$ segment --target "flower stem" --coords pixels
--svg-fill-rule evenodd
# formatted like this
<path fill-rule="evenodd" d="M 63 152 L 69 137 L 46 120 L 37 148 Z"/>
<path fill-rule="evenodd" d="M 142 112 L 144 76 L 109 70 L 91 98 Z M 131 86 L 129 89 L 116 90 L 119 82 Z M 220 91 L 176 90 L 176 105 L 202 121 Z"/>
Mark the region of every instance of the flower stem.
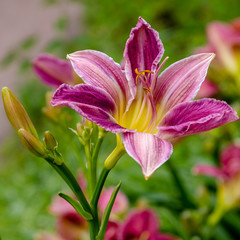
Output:
<path fill-rule="evenodd" d="M 94 189 L 96 182 L 96 173 L 94 171 L 94 162 L 93 164 L 90 148 L 90 142 L 88 141 L 84 146 L 87 162 L 87 171 L 88 183 L 89 197 L 91 198 L 93 195 Z"/>
<path fill-rule="evenodd" d="M 105 130 L 99 127 L 98 128 L 98 136 L 96 144 L 93 150 L 92 157 L 92 164 L 93 162 L 92 170 L 93 178 L 92 176 L 93 180 L 93 185 L 95 189 L 97 178 L 97 162 L 99 153 L 103 140 L 105 136 Z"/>
<path fill-rule="evenodd" d="M 77 181 L 71 172 L 65 164 L 58 165 L 52 162 L 52 159 L 48 158 L 46 158 L 46 159 L 50 165 L 54 168 L 63 179 L 66 183 L 71 189 L 79 201 L 82 205 L 85 211 L 90 212 L 91 214 L 91 209 L 89 204 Z"/>
<path fill-rule="evenodd" d="M 172 163 L 170 159 L 168 162 L 167 160 L 167 165 L 169 169 L 175 183 L 178 188 L 181 195 L 181 197 L 182 201 L 186 208 L 194 208 L 196 207 L 195 204 L 188 194 L 186 189 L 178 172 L 174 165 Z"/>
<path fill-rule="evenodd" d="M 77 181 L 71 172 L 65 164 L 58 165 L 54 163 L 52 158 L 46 158 L 47 162 L 52 166 L 63 179 L 73 192 L 81 204 L 84 210 L 92 214 L 93 216 L 92 210 Z M 96 220 L 98 223 L 98 219 L 96 219 L 94 218 L 93 220 L 89 220 L 88 223 L 90 235 L 90 239 L 93 240 L 95 240 L 98 230 L 96 227 Z"/>

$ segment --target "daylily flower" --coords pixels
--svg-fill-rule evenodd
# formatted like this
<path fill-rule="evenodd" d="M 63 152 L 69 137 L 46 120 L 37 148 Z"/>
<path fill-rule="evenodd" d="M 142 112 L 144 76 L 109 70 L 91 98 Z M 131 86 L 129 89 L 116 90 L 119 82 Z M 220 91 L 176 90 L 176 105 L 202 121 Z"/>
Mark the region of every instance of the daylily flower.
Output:
<path fill-rule="evenodd" d="M 66 60 L 61 59 L 49 54 L 45 53 L 43 53 L 36 57 L 33 61 L 33 68 L 35 72 L 42 81 L 46 84 L 53 87 L 57 87 L 61 85 L 63 83 L 67 83 L 71 85 L 77 84 L 82 82 L 80 78 L 76 75 L 72 68 L 71 64 Z"/>
<path fill-rule="evenodd" d="M 207 131 L 238 119 L 237 113 L 226 103 L 212 99 L 204 99 L 192 101 L 205 77 L 209 65 L 215 54 L 198 54 L 179 61 L 171 65 L 159 75 L 161 69 L 167 58 L 158 66 L 164 52 L 164 48 L 157 32 L 143 19 L 139 18 L 137 25 L 131 32 L 124 53 L 125 66 L 124 70 L 108 56 L 103 53 L 91 50 L 80 51 L 67 55 L 76 73 L 87 83 L 71 86 L 64 84 L 59 87 L 54 94 L 52 100 L 52 106 L 62 105 L 70 107 L 89 120 L 96 123 L 106 130 L 115 133 L 122 133 L 123 142 L 127 152 L 141 165 L 143 174 L 147 180 L 158 167 L 168 159 L 172 153 L 172 147 L 170 139 Z"/>
<path fill-rule="evenodd" d="M 220 168 L 214 166 L 204 165 L 196 165 L 193 170 L 196 174 L 208 175 L 215 177 L 219 183 L 217 196 L 218 196 L 219 205 L 226 210 L 228 210 L 234 207 L 240 206 L 240 145 L 232 144 L 227 147 L 222 151 L 221 156 L 220 162 L 221 164 Z"/>
<path fill-rule="evenodd" d="M 210 81 L 219 82 L 222 78 L 223 82 L 227 80 L 228 86 L 232 79 L 235 81 L 235 90 L 237 85 L 239 90 L 240 84 L 240 26 L 240 18 L 238 18 L 228 24 L 221 22 L 211 22 L 207 27 L 207 33 L 208 45 L 198 48 L 197 51 L 198 53 L 203 52 L 211 52 L 216 54 L 216 58 L 213 64 L 211 65 L 210 70 L 208 77 Z M 226 92 L 225 85 L 221 87 Z"/>
<path fill-rule="evenodd" d="M 175 240 L 180 239 L 172 235 L 159 233 L 159 222 L 158 218 L 153 211 L 148 209 L 140 210 L 137 209 L 129 213 L 127 217 L 122 226 L 120 227 L 118 237 L 116 240 L 133 240 L 137 239 L 142 240 Z"/>

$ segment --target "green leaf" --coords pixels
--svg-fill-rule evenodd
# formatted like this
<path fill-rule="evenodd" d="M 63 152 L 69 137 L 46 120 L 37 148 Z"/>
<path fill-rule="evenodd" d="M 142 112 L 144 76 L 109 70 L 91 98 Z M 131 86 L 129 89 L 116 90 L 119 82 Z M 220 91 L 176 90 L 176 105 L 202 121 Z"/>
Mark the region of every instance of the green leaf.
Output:
<path fill-rule="evenodd" d="M 111 197 L 104 212 L 102 219 L 102 221 L 99 232 L 96 238 L 98 240 L 103 240 L 106 230 L 108 222 L 113 205 L 115 201 L 116 197 L 121 185 L 121 181 L 116 187 L 112 193 Z"/>
<path fill-rule="evenodd" d="M 71 204 L 78 213 L 84 218 L 88 221 L 93 219 L 92 215 L 91 214 L 91 213 L 85 211 L 82 207 L 79 202 L 70 196 L 66 194 L 62 193 L 59 193 L 59 196 L 66 200 L 69 204 Z"/>

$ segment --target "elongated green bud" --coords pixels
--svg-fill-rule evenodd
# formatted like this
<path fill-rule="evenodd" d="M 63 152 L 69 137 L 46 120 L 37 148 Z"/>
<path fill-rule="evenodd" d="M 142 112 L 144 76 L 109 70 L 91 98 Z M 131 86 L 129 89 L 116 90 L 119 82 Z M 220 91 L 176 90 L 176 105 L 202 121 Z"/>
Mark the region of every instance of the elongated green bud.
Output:
<path fill-rule="evenodd" d="M 34 154 L 39 157 L 46 158 L 48 155 L 43 145 L 39 140 L 39 139 L 34 136 L 26 130 L 22 128 L 21 127 L 18 131 L 18 134 L 22 142 L 27 149 Z"/>
<path fill-rule="evenodd" d="M 48 150 L 53 151 L 58 147 L 58 144 L 56 140 L 50 131 L 45 131 L 44 135 L 43 142 L 45 146 Z"/>
<path fill-rule="evenodd" d="M 11 124 L 16 131 L 17 133 L 20 128 L 24 129 L 30 133 L 38 139 L 38 135 L 36 130 L 27 113 L 24 108 L 20 102 L 12 92 L 9 88 L 5 87 L 3 88 L 2 89 L 2 95 L 5 111 L 8 118 Z"/>

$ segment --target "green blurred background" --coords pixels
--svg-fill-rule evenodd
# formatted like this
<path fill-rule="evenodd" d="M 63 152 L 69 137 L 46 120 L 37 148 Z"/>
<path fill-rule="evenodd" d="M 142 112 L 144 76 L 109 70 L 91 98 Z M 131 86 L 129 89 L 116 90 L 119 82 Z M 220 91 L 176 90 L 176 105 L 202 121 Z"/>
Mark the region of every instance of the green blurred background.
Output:
<path fill-rule="evenodd" d="M 165 57 L 169 56 L 168 65 L 180 59 L 191 55 L 194 49 L 206 43 L 205 30 L 207 23 L 216 20 L 227 22 L 239 16 L 240 10 L 240 0 L 180 0 L 164 0 L 160 1 L 148 0 L 114 0 L 78 0 L 72 1 L 68 0 L 41 0 L 42 9 L 54 8 L 57 12 L 58 7 L 63 2 L 70 5 L 79 6 L 79 17 L 69 35 L 69 29 L 71 22 L 68 15 L 57 16 L 52 27 L 55 37 L 47 42 L 36 54 L 43 52 L 48 52 L 62 58 L 68 53 L 85 49 L 95 49 L 106 53 L 119 63 L 122 59 L 123 51 L 131 29 L 136 25 L 139 15 L 150 23 L 152 27 L 158 31 L 165 48 Z M 48 207 L 53 196 L 67 187 L 50 167 L 42 160 L 35 157 L 25 150 L 15 132 L 12 131 L 1 143 L 0 176 L 0 235 L 2 239 L 23 240 L 33 239 L 35 234 L 43 230 L 54 231 L 55 218 L 48 213 Z M 162 226 L 162 231 L 167 231 L 187 239 L 185 231 L 180 219 L 180 214 L 184 208 L 188 207 L 181 201 L 179 190 L 175 184 L 169 172 L 169 167 L 165 164 L 146 182 L 142 176 L 140 167 L 129 157 L 125 155 L 110 175 L 106 185 L 115 185 L 122 179 L 122 191 L 128 195 L 132 205 L 143 198 L 156 208 L 161 218 Z M 49 129 L 58 139 L 60 149 L 67 163 L 74 172 L 81 160 L 77 156 L 76 151 L 83 151 L 73 133 L 67 129 L 64 131 L 47 120 L 40 111 L 45 104 L 45 92 L 50 89 L 45 86 L 34 76 L 31 65 L 31 58 L 26 53 L 31 52 L 38 42 L 38 36 L 33 35 L 26 38 L 8 51 L 1 62 L 1 68 L 5 69 L 14 64 L 18 66 L 16 77 L 18 82 L 24 81 L 25 85 L 20 85 L 15 92 L 22 102 L 38 130 L 39 134 L 43 136 L 44 131 Z M 196 199 L 198 189 L 200 185 L 207 185 L 214 205 L 215 180 L 207 177 L 196 177 L 191 174 L 191 168 L 198 162 L 217 163 L 219 149 L 230 139 L 239 137 L 238 128 L 234 123 L 227 127 L 231 135 L 219 140 L 226 127 L 215 130 L 210 133 L 188 137 L 177 143 L 170 161 L 178 170 L 180 176 L 191 198 Z M 213 239 L 240 239 L 240 220 L 239 211 L 228 213 L 216 229 Z M 109 132 L 104 142 L 100 157 L 101 163 L 114 147 L 114 135 Z M 73 151 L 72 145 L 77 146 Z M 14 4 L 13 0 L 8 3 Z M 71 111 L 77 119 L 76 114 Z"/>

